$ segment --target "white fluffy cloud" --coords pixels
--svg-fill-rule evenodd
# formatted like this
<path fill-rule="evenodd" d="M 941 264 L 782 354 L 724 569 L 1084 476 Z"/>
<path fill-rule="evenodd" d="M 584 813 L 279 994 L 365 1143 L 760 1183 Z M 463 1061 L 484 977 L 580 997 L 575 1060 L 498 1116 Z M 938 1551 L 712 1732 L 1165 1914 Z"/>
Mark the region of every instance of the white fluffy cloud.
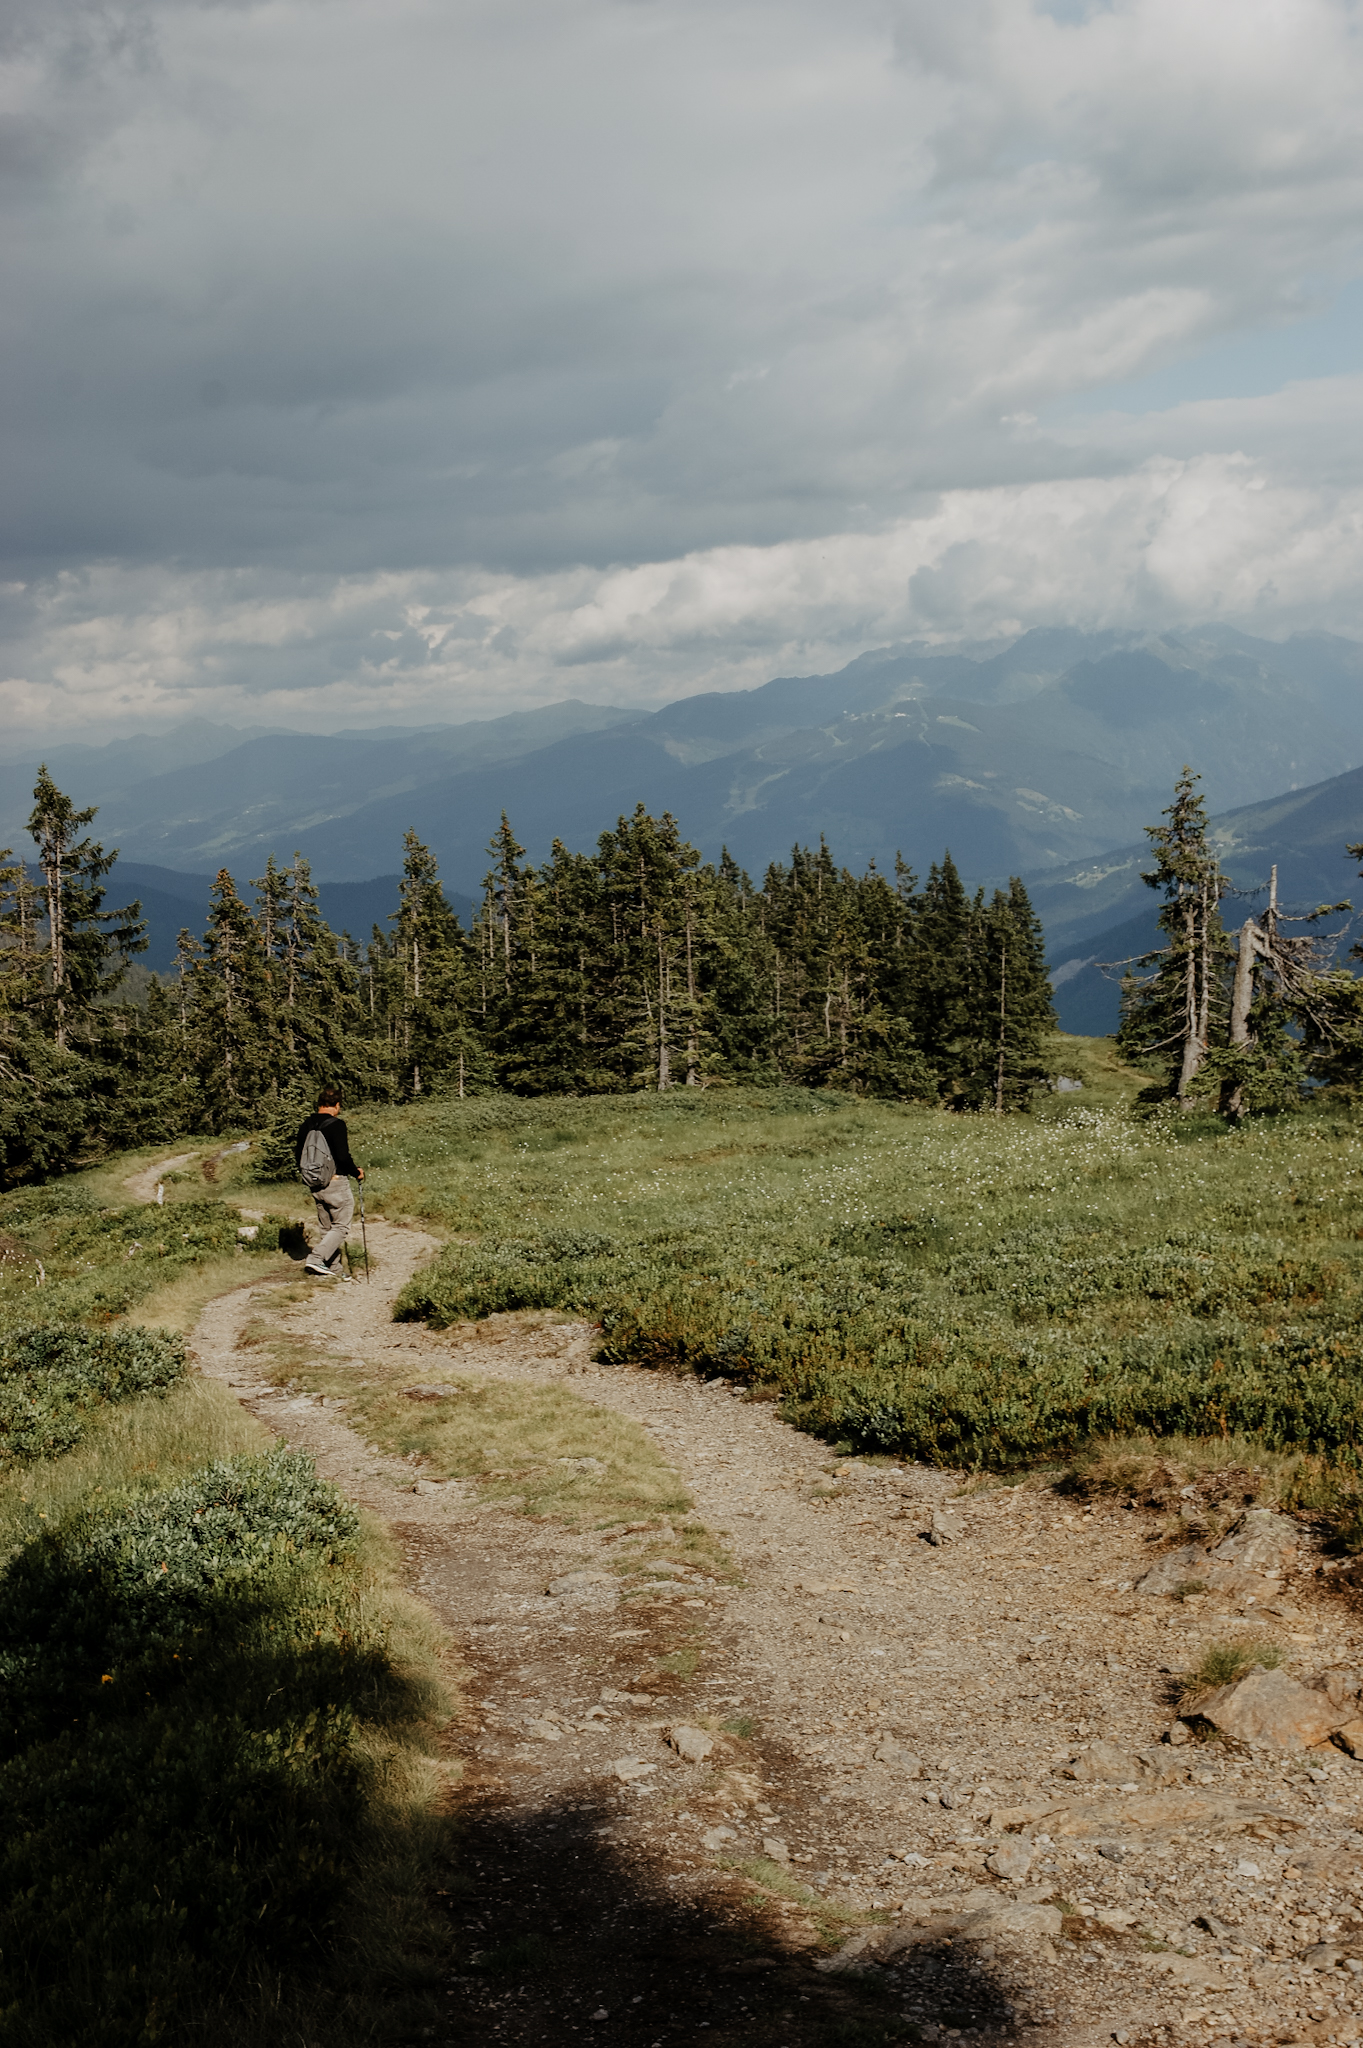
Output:
<path fill-rule="evenodd" d="M 572 693 L 630 702 L 826 665 L 900 635 L 985 637 L 1038 621 L 1138 623 L 1223 615 L 1271 632 L 1306 623 L 1353 631 L 1360 382 L 1347 376 L 1143 417 L 1066 411 L 1068 403 L 1245 331 L 1303 321 L 1360 267 L 1363 47 L 1353 0 L 1118 0 L 1072 19 L 1020 0 L 383 0 L 134 0 L 114 6 L 33 0 L 0 45 L 0 228 L 7 252 L 0 706 L 15 726 L 56 730 L 198 711 L 288 723 L 458 717 Z"/>
<path fill-rule="evenodd" d="M 1363 637 L 1356 569 L 1363 532 L 1363 484 L 1331 491 L 1273 482 L 1240 455 L 1152 459 L 1124 475 L 944 493 L 930 511 L 869 531 L 760 545 L 730 545 L 629 568 L 552 570 L 538 575 L 426 570 L 347 576 L 104 568 L 10 595 L 10 636 L 25 668 L 0 685 L 14 731 L 87 733 L 92 713 L 121 727 L 186 714 L 295 726 L 458 721 L 572 696 L 648 705 L 694 690 L 752 686 L 773 674 L 831 669 L 864 647 L 913 637 L 943 644 L 1063 621 L 1121 629 L 1222 619 L 1265 631 L 1318 626 Z"/>

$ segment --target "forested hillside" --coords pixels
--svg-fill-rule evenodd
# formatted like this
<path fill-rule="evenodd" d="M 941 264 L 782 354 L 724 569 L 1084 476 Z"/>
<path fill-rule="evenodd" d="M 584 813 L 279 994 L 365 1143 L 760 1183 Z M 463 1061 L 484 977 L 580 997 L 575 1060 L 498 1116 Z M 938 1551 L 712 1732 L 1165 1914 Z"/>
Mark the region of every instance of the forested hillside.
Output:
<path fill-rule="evenodd" d="M 215 877 L 203 935 L 182 931 L 175 964 L 140 1007 L 119 1001 L 119 981 L 144 944 L 139 904 L 104 908 L 114 857 L 86 835 L 94 810 L 77 811 L 44 772 L 30 822 L 42 884 L 9 855 L 0 871 L 0 1139 L 8 1178 L 94 1156 L 102 1148 L 273 1117 L 287 1130 L 320 1080 L 338 1079 L 352 1101 L 405 1101 L 436 1091 L 594 1094 L 682 1086 L 799 1084 L 873 1095 L 1008 1109 L 1044 1080 L 1041 1039 L 1052 1023 L 1041 933 L 1022 885 L 968 896 L 948 854 L 920 886 L 908 869 L 853 875 L 823 845 L 770 868 L 758 886 L 730 860 L 705 864 L 671 819 L 636 809 L 584 855 L 556 845 L 548 862 L 533 866 L 503 818 L 482 893 L 467 930 L 447 902 L 431 852 L 407 833 L 397 915 L 363 941 L 328 928 L 304 858 L 240 884 L 225 868 Z"/>

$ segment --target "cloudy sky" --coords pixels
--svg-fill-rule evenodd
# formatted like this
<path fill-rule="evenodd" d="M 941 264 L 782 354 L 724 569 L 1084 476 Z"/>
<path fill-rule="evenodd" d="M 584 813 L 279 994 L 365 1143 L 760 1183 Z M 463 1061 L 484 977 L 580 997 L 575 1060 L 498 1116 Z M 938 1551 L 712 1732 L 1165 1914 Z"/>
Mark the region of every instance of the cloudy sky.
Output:
<path fill-rule="evenodd" d="M 633 705 L 821 669 L 898 638 L 971 643 L 1046 622 L 1159 628 L 1217 617 L 1272 636 L 1311 626 L 1363 636 L 1363 9 L 1349 0 L 383 0 L 11 0 L 0 35 L 0 228 L 5 242 L 0 721 L 15 735 L 97 737 L 190 716 L 318 728 L 481 717 L 569 696 Z"/>

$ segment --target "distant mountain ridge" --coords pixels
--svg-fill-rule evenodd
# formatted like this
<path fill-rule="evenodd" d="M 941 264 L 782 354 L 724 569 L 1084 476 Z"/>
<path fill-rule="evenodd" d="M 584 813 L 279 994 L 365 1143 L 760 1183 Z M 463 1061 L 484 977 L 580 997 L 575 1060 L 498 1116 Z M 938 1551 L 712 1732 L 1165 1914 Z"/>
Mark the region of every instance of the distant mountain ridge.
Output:
<path fill-rule="evenodd" d="M 751 691 L 695 694 L 649 714 L 573 701 L 466 725 L 324 734 L 259 734 L 231 746 L 214 727 L 145 743 L 151 773 L 136 779 L 136 743 L 72 751 L 51 763 L 77 802 L 100 804 L 99 835 L 128 859 L 178 872 L 258 872 L 270 851 L 283 861 L 299 846 L 326 882 L 355 882 L 394 871 L 409 826 L 431 845 L 455 890 L 476 892 L 485 866 L 484 850 L 503 808 L 533 857 L 543 858 L 555 837 L 582 847 L 638 802 L 671 812 L 709 858 L 725 846 L 754 873 L 822 834 L 846 864 L 891 863 L 897 850 L 920 872 L 948 846 L 972 884 L 1093 860 L 1130 844 L 1161 807 L 1184 760 L 1203 768 L 1209 800 L 1219 812 L 1260 802 L 1363 762 L 1363 646 L 1317 633 L 1275 644 L 1215 626 L 1171 637 L 1034 630 L 999 652 L 941 653 L 915 644 L 868 652 L 833 675 L 777 678 Z M 0 843 L 18 843 L 32 785 L 27 763 L 0 770 Z"/>
<path fill-rule="evenodd" d="M 638 802 L 672 813 L 710 859 L 726 847 L 752 873 L 825 835 L 837 859 L 856 868 L 902 855 L 921 875 L 948 845 L 970 886 L 1024 874 L 1046 927 L 1062 1019 L 1073 1028 L 1112 1029 L 1118 995 L 1097 962 L 1129 957 L 1152 943 L 1157 905 L 1138 877 L 1147 857 L 1142 828 L 1157 819 L 1185 760 L 1201 770 L 1223 860 L 1239 888 L 1258 887 L 1276 859 L 1285 900 L 1305 905 L 1350 894 L 1353 877 L 1342 848 L 1363 831 L 1363 645 L 1318 633 L 1270 643 L 1218 626 L 1165 637 L 1038 629 L 1002 649 L 942 652 L 918 643 L 872 651 L 830 675 L 779 677 L 748 691 L 694 694 L 649 713 L 573 700 L 483 721 L 309 735 L 258 728 L 246 735 L 199 719 L 154 738 L 50 749 L 48 765 L 77 804 L 98 804 L 97 836 L 120 852 L 118 899 L 142 893 L 154 935 L 148 965 L 168 965 L 181 923 L 200 931 L 210 876 L 225 864 L 241 882 L 301 848 L 322 885 L 327 921 L 360 937 L 394 908 L 403 833 L 412 828 L 433 847 L 458 907 L 479 891 L 487 843 L 504 809 L 534 859 L 558 839 L 583 848 Z M 0 845 L 24 846 L 36 759 L 0 765 Z"/>

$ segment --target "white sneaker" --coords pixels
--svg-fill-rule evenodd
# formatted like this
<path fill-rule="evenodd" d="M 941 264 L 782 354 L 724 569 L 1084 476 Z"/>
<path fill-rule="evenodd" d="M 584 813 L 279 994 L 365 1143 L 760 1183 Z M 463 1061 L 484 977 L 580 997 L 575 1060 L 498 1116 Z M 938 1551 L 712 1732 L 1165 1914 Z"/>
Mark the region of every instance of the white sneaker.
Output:
<path fill-rule="evenodd" d="M 329 1279 L 334 1279 L 339 1277 L 327 1267 L 323 1265 L 317 1265 L 306 1261 L 303 1268 L 304 1273 L 311 1277 Z"/>

